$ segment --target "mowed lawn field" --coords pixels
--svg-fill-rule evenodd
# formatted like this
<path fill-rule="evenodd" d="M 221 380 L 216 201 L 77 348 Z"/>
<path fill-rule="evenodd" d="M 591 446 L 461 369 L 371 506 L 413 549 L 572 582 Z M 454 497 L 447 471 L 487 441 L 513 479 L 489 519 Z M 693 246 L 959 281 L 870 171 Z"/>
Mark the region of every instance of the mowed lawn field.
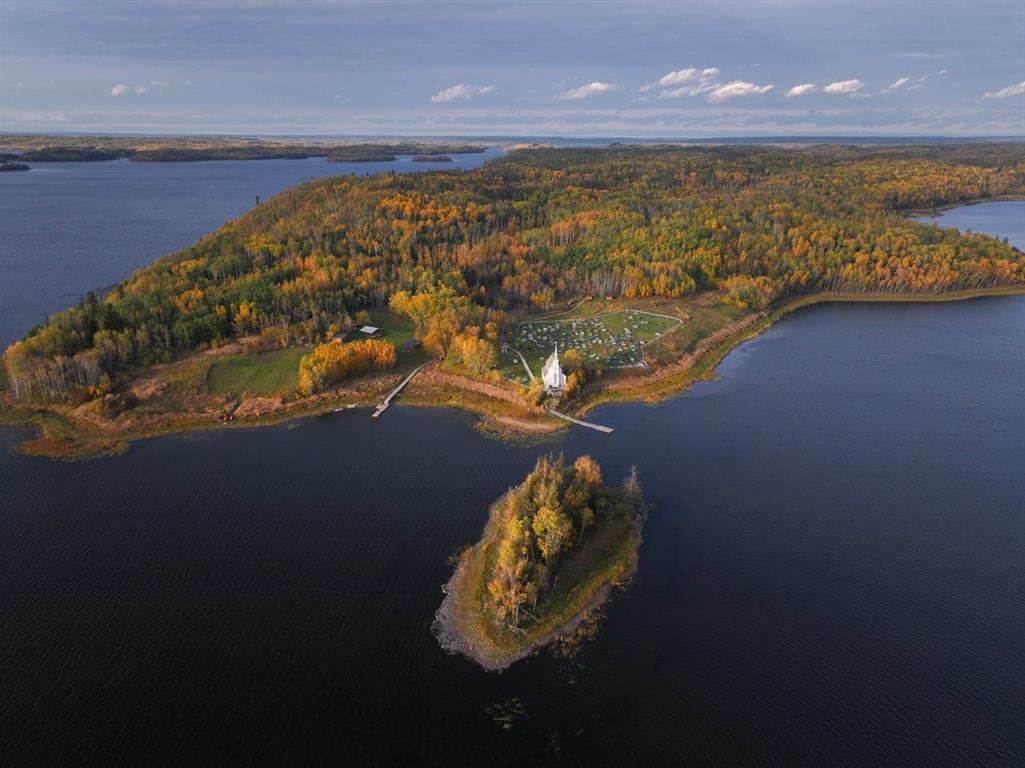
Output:
<path fill-rule="evenodd" d="M 310 351 L 311 347 L 294 347 L 263 352 L 242 354 L 223 358 L 213 362 L 207 372 L 207 386 L 210 393 L 215 395 L 232 394 L 267 394 L 283 391 L 295 390 L 298 384 L 298 368 L 301 357 Z"/>
<path fill-rule="evenodd" d="M 296 347 L 228 356 L 214 360 L 207 372 L 207 388 L 210 393 L 216 395 L 238 394 L 261 395 L 295 391 L 298 385 L 298 370 L 300 359 L 311 350 L 310 346 Z M 402 351 L 402 344 L 414 337 L 414 328 L 411 322 L 392 313 L 383 311 L 371 314 L 370 324 L 379 328 L 381 332 L 380 338 L 394 344 L 398 354 L 398 367 L 402 369 L 427 361 L 426 353 L 420 348 L 410 351 Z"/>

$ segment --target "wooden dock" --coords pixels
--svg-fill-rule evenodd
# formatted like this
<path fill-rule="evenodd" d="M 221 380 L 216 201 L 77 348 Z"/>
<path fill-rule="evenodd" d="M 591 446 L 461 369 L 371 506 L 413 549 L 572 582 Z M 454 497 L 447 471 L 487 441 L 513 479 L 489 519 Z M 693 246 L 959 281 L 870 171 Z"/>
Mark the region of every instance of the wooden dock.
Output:
<path fill-rule="evenodd" d="M 373 413 L 371 418 L 378 418 L 391 404 L 394 397 L 399 394 L 404 387 L 413 379 L 415 375 L 427 365 L 431 362 L 429 361 L 420 365 L 404 378 L 395 389 L 393 389 L 377 407 Z"/>
<path fill-rule="evenodd" d="M 584 421 L 575 418 L 568 415 L 552 409 L 548 409 L 548 412 L 552 415 L 578 425 L 581 426 L 605 433 L 611 433 L 614 431 L 612 428 Z"/>

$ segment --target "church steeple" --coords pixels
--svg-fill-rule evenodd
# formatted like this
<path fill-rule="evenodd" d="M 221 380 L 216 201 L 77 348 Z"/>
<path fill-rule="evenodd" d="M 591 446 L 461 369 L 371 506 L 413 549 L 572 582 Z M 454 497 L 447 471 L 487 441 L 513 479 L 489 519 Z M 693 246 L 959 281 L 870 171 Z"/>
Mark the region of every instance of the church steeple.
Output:
<path fill-rule="evenodd" d="M 558 347 L 556 342 L 555 347 L 553 352 L 546 361 L 542 369 L 542 380 L 549 392 L 560 392 L 565 387 L 566 381 L 566 377 L 561 367 L 558 354 Z"/>

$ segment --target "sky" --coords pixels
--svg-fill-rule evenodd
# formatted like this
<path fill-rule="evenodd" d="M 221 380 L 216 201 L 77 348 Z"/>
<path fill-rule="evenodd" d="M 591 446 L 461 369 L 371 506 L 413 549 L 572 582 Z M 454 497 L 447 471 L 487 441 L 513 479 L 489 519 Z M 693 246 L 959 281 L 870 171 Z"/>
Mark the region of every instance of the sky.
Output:
<path fill-rule="evenodd" d="M 104 1 L 0 0 L 0 131 L 455 136 L 532 136 L 674 138 L 791 135 L 1025 136 L 1025 2 L 783 2 L 416 2 Z"/>

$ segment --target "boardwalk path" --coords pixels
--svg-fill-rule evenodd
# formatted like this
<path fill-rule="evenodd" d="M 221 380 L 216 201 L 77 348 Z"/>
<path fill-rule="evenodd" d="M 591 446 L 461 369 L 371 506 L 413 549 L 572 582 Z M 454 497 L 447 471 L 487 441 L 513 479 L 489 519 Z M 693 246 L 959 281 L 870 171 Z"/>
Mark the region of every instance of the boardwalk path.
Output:
<path fill-rule="evenodd" d="M 535 376 L 522 353 L 517 349 L 510 346 L 509 348 L 518 355 L 529 377 L 530 381 L 536 380 Z"/>
<path fill-rule="evenodd" d="M 416 374 L 426 366 L 430 361 L 422 364 L 412 371 L 409 375 L 405 377 L 395 389 L 391 391 L 372 414 L 372 418 L 377 418 L 390 406 L 393 399 L 413 378 Z"/>
<path fill-rule="evenodd" d="M 557 417 L 581 426 L 605 433 L 612 433 L 613 429 L 612 428 L 596 424 L 580 420 L 560 412 L 553 409 L 548 409 L 549 413 Z"/>

